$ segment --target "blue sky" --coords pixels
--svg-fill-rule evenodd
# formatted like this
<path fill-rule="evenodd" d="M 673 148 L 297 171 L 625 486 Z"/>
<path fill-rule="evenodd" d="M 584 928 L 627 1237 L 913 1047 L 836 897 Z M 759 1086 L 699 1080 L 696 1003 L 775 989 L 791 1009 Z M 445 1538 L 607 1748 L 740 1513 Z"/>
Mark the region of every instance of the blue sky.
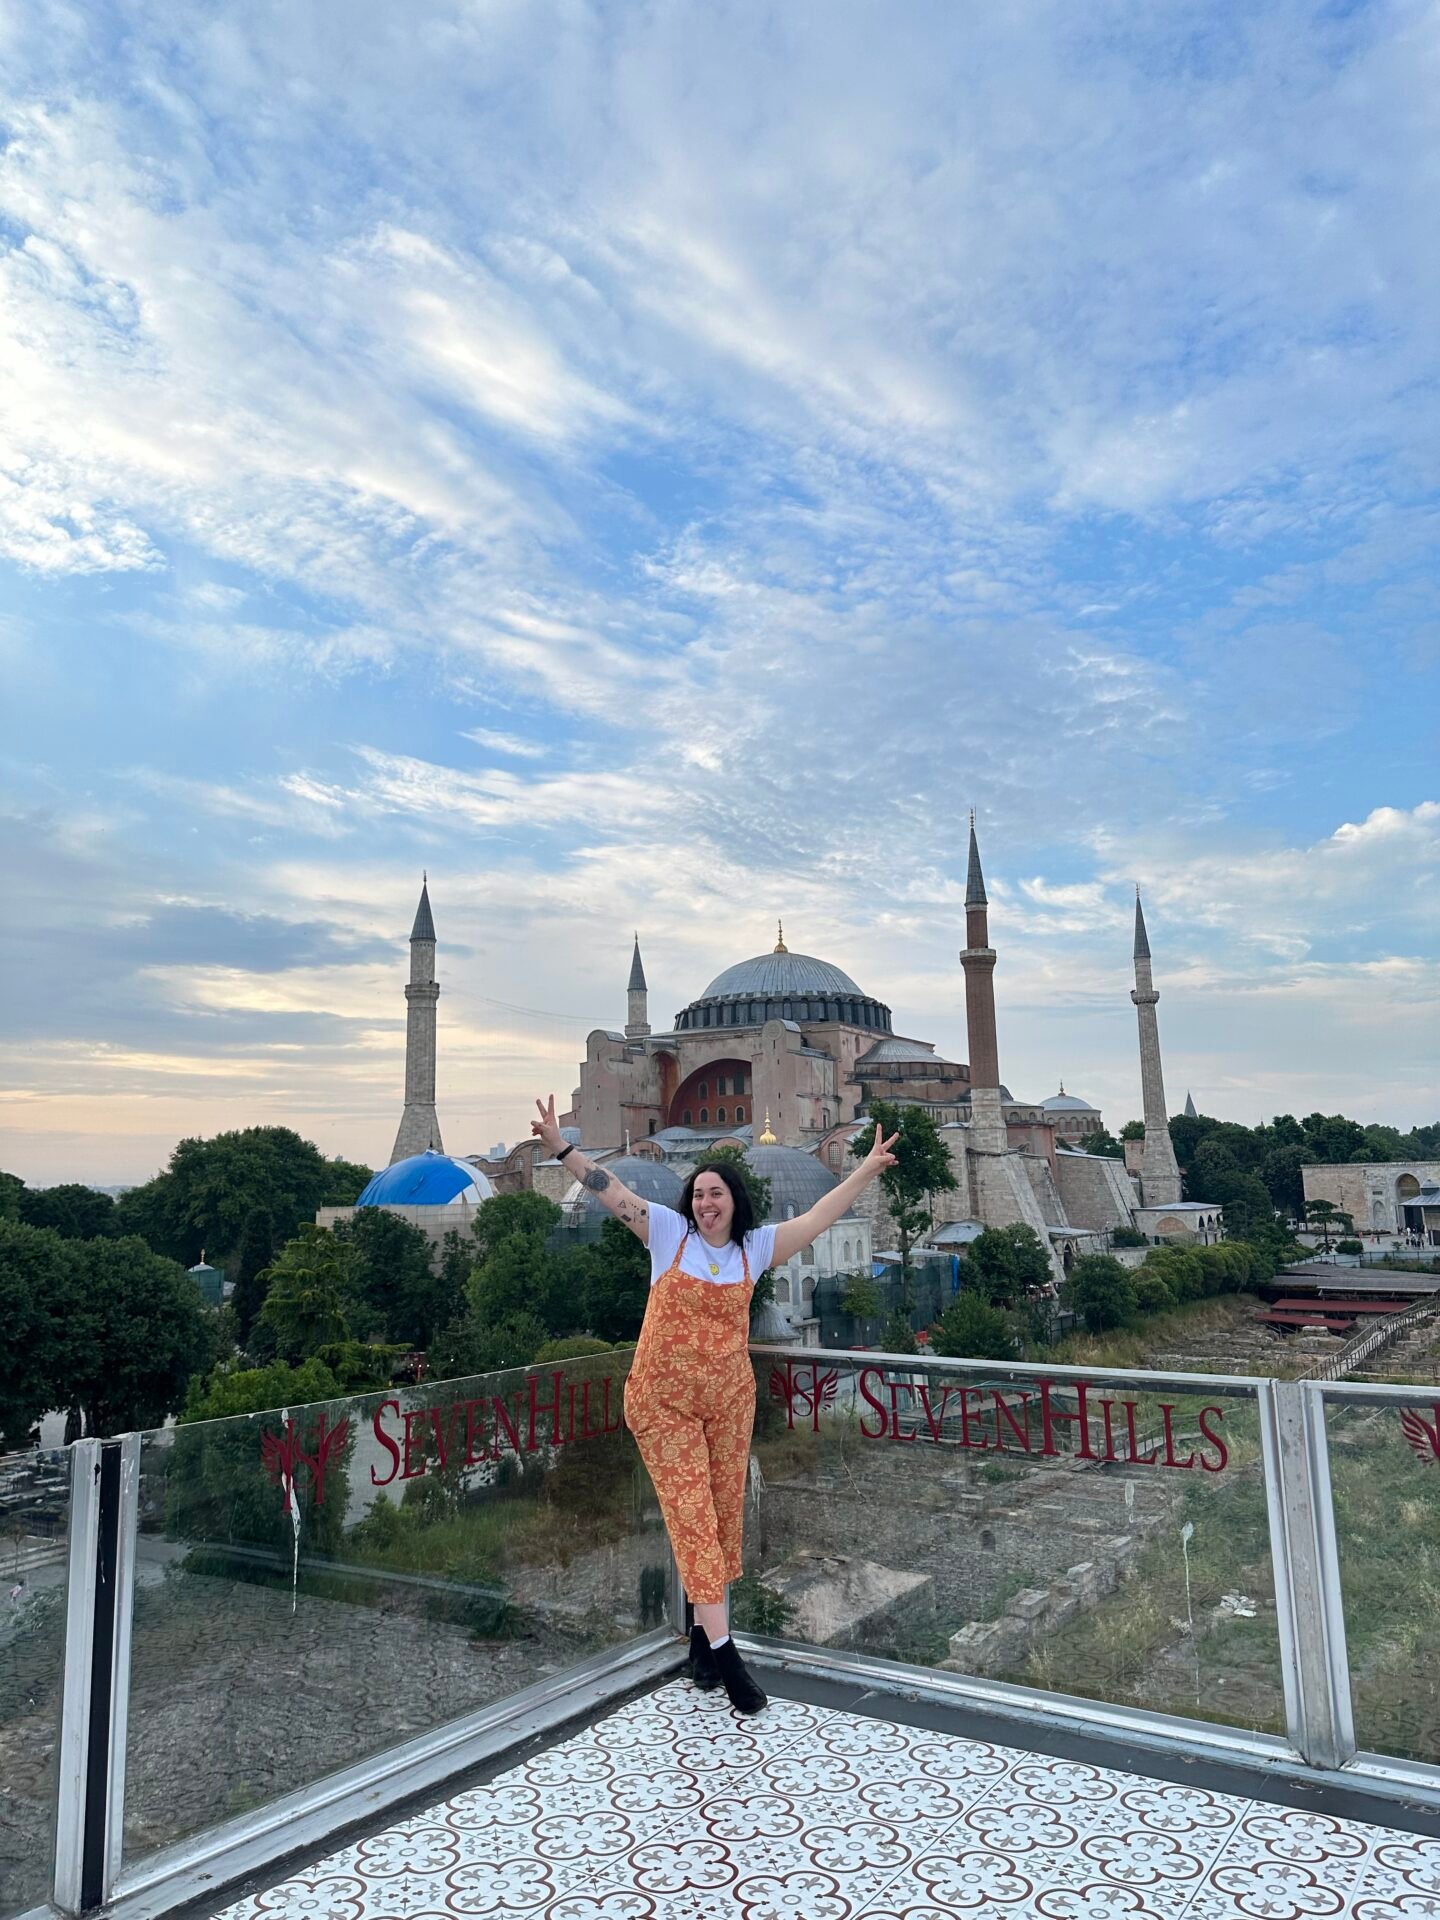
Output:
<path fill-rule="evenodd" d="M 894 1008 L 897 1026 L 963 1058 L 960 900 L 966 808 L 978 808 L 991 893 L 1004 1076 L 1018 1092 L 1084 1091 L 1118 1124 L 1139 1110 L 1127 929 L 1136 878 L 1146 892 L 1171 1096 L 1239 1120 L 1318 1108 L 1409 1124 L 1436 1118 L 1440 831 L 1435 180 L 1440 13 L 1433 4 L 1190 6 L 581 5 L 89 7 L 41 0 L 0 17 L 0 808 L 10 909 L 0 930 L 0 1163 L 33 1180 L 145 1178 L 182 1134 L 285 1119 L 338 1153 L 383 1160 L 399 1109 L 406 932 L 426 867 L 441 939 L 441 1116 L 449 1145 L 467 1151 L 517 1137 L 533 1091 L 570 1091 L 588 1026 L 620 1021 L 631 929 L 640 927 L 657 1027 L 785 918 L 789 944 L 835 961 Z"/>

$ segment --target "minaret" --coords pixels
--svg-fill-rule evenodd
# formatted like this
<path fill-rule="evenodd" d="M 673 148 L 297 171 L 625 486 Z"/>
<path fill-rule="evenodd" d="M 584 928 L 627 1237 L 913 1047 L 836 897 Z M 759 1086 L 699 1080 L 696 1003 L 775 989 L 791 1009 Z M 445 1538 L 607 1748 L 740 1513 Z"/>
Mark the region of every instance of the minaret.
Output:
<path fill-rule="evenodd" d="M 436 936 L 428 894 L 428 875 L 422 879 L 422 890 L 410 939 L 410 980 L 405 989 L 407 1020 L 405 1106 L 389 1164 L 430 1149 L 443 1151 L 435 1104 L 436 1066 L 436 1007 L 440 990 L 435 979 Z"/>
<path fill-rule="evenodd" d="M 625 1035 L 627 1039 L 640 1039 L 652 1033 L 647 1016 L 648 993 L 638 942 L 638 930 L 635 935 L 634 947 L 627 991 L 627 1020 Z"/>
<path fill-rule="evenodd" d="M 1148 1207 L 1174 1204 L 1181 1199 L 1181 1179 L 1169 1131 L 1155 1009 L 1160 995 L 1153 985 L 1150 949 L 1137 885 L 1135 915 L 1134 956 L 1135 988 L 1130 995 L 1138 1013 L 1145 1136 L 1140 1176 L 1142 1204 Z"/>
<path fill-rule="evenodd" d="M 980 1151 L 1005 1152 L 1009 1148 L 1000 1090 L 993 982 L 996 954 L 988 941 L 988 908 L 972 809 L 970 821 L 969 860 L 965 901 L 967 945 L 960 956 L 965 978 L 968 1044 L 971 1085 L 971 1145 Z"/>

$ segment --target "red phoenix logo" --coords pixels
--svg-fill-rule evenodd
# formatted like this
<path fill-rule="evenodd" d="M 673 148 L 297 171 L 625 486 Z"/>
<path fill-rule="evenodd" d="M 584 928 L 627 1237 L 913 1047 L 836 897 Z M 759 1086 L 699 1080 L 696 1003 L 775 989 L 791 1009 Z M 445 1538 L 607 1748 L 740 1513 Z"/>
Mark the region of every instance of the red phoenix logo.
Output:
<path fill-rule="evenodd" d="M 322 1413 L 316 1432 L 313 1449 L 307 1449 L 301 1431 L 293 1420 L 287 1417 L 281 1434 L 262 1433 L 261 1454 L 266 1473 L 273 1484 L 284 1491 L 287 1511 L 296 1505 L 295 1476 L 299 1467 L 306 1467 L 310 1473 L 316 1508 L 323 1504 L 326 1473 L 331 1460 L 342 1452 L 349 1434 L 349 1421 L 345 1418 L 332 1427 Z"/>
<path fill-rule="evenodd" d="M 1417 1409 L 1402 1408 L 1399 1415 L 1401 1428 L 1406 1440 L 1422 1465 L 1440 1461 L 1440 1402 L 1435 1409 L 1435 1423 L 1433 1428 Z"/>
<path fill-rule="evenodd" d="M 772 1399 L 782 1401 L 787 1407 L 788 1426 L 793 1427 L 797 1411 L 817 1427 L 820 1410 L 835 1401 L 838 1389 L 838 1369 L 830 1368 L 822 1372 L 815 1364 L 796 1370 L 791 1362 L 782 1366 L 772 1366 L 769 1378 L 769 1394 Z"/>

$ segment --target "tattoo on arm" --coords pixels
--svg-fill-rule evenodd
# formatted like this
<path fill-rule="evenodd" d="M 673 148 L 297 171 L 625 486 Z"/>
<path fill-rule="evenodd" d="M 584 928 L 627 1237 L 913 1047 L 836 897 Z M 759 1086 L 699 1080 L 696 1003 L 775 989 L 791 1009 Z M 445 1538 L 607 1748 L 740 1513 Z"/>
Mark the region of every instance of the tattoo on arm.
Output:
<path fill-rule="evenodd" d="M 611 1183 L 611 1176 L 599 1168 L 592 1167 L 585 1173 L 582 1183 L 585 1188 L 596 1193 L 601 1193 L 608 1189 Z"/>

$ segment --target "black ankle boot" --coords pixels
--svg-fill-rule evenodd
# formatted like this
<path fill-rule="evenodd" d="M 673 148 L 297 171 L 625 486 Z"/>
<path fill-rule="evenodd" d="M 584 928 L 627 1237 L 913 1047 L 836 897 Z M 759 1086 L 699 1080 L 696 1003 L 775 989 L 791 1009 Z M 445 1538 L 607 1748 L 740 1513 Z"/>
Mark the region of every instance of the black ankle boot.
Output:
<path fill-rule="evenodd" d="M 744 1714 L 758 1713 L 767 1703 L 767 1696 L 746 1669 L 733 1639 L 728 1638 L 720 1645 L 709 1649 L 710 1655 L 720 1679 L 735 1710 Z"/>
<path fill-rule="evenodd" d="M 708 1638 L 702 1627 L 697 1624 L 692 1626 L 690 1637 L 690 1654 L 684 1672 L 699 1691 L 710 1691 L 720 1684 L 720 1677 Z"/>

